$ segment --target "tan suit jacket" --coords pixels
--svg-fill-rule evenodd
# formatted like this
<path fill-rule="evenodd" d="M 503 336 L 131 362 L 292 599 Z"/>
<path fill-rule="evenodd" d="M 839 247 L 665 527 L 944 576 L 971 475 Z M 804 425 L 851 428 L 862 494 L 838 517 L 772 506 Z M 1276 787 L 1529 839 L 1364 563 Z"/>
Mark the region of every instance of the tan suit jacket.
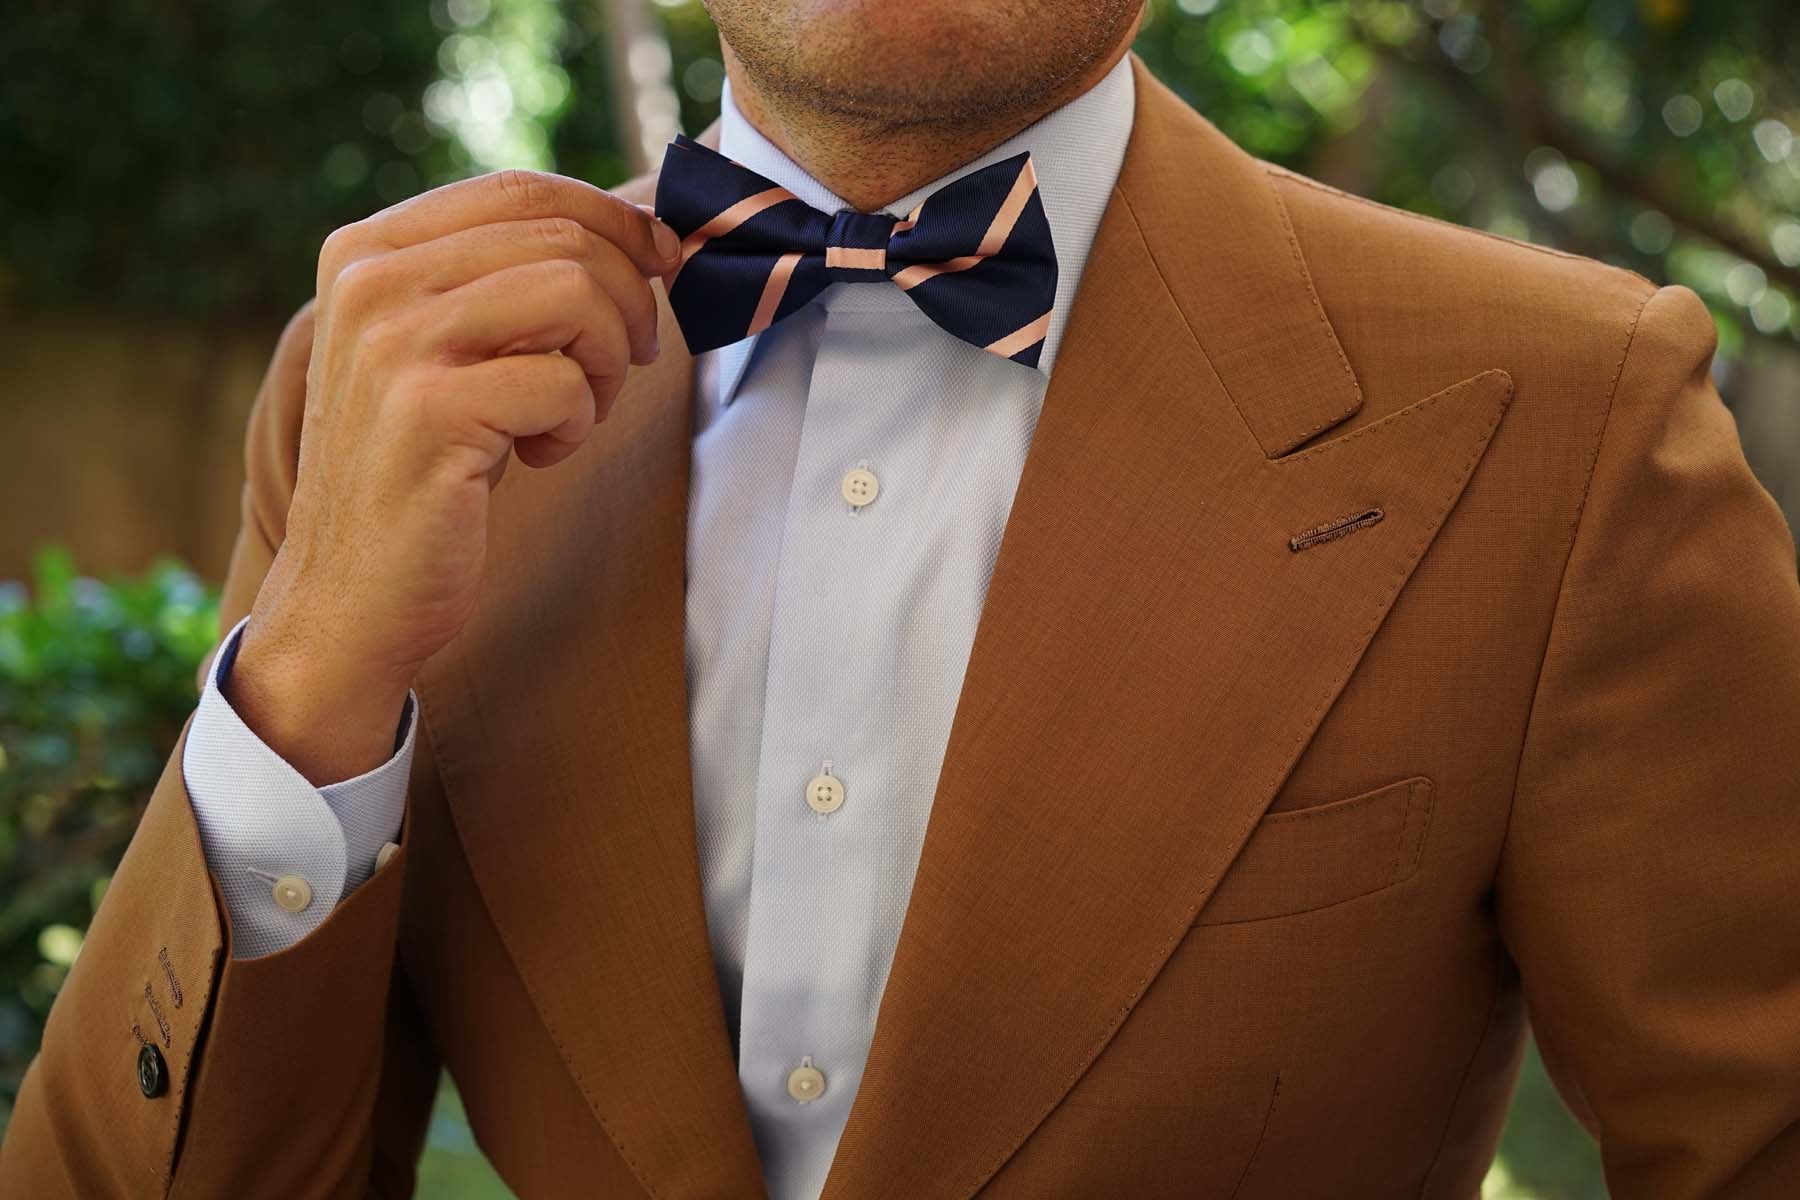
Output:
<path fill-rule="evenodd" d="M 824 1193 L 827 1200 L 953 1197 L 1473 1197 L 1491 1157 L 1531 1019 L 1562 1093 L 1601 1139 L 1611 1186 L 1623 1197 L 1800 1196 L 1800 597 L 1793 540 L 1707 376 L 1715 328 L 1695 295 L 1585 260 L 1401 214 L 1252 160 L 1137 66 L 1137 123 L 1074 309 L 991 581 L 870 1055 Z M 583 452 L 556 470 L 509 472 L 495 495 L 491 563 L 478 615 L 419 679 L 423 726 L 400 853 L 296 948 L 238 963 L 173 757 L 53 1013 L 0 1158 L 0 1192 L 9 1198 L 405 1196 L 441 1065 L 456 1077 L 479 1145 L 521 1197 L 757 1197 L 763 1190 L 714 974 L 698 881 L 684 700 L 683 598 L 691 365 L 665 309 L 661 362 L 639 372 Z M 245 614 L 281 537 L 294 478 L 310 326 L 304 312 L 282 337 L 250 425 L 243 527 L 225 591 L 223 621 Z M 170 1091 L 146 1100 L 133 1075 L 139 1037 L 163 1048 Z"/>

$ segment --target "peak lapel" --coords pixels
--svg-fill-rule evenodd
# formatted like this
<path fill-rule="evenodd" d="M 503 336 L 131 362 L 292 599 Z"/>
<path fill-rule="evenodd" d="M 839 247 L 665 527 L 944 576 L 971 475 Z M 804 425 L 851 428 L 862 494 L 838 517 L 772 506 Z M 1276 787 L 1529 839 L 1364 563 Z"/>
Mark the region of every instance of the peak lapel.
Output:
<path fill-rule="evenodd" d="M 865 1071 L 824 1191 L 825 1199 L 967 1195 L 978 1191 L 1056 1105 L 1130 1012 L 1240 850 L 1467 483 L 1511 397 L 1510 380 L 1491 372 L 1309 450 L 1293 448 L 1356 412 L 1362 396 L 1313 291 L 1266 172 L 1147 76 L 1139 66 L 1139 113 L 1117 190 L 1100 229 L 1002 543 L 957 710 L 909 905 Z M 1297 552 L 1290 537 L 1378 507 L 1381 521 Z"/>
<path fill-rule="evenodd" d="M 634 374 L 603 424 L 575 459 L 545 472 L 513 467 L 495 494 L 482 605 L 461 637 L 433 661 L 418 690 L 458 836 L 492 918 L 538 1011 L 601 1126 L 649 1192 L 660 1197 L 760 1196 L 761 1175 L 728 1037 L 705 923 L 694 831 L 683 655 L 686 512 L 692 367 L 664 301 L 659 363 Z"/>

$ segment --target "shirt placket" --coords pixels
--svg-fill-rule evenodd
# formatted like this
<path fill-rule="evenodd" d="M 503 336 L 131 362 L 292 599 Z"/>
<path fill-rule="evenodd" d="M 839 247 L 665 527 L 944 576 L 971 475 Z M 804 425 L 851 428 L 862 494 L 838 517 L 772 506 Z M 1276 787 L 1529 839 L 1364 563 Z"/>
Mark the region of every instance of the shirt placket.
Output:
<path fill-rule="evenodd" d="M 894 747 L 880 716 L 904 624 L 895 608 L 895 549 L 908 535 L 908 497 L 894 469 L 921 451 L 924 423 L 893 412 L 894 400 L 870 382 L 892 377 L 871 362 L 910 343 L 882 323 L 921 321 L 915 312 L 833 307 L 813 367 L 782 537 L 770 634 L 764 720 L 758 766 L 751 894 L 740 1021 L 740 1076 L 773 1194 L 810 1194 L 822 1181 L 861 1077 L 897 919 L 888 910 L 910 881 L 880 848 L 890 843 Z"/>

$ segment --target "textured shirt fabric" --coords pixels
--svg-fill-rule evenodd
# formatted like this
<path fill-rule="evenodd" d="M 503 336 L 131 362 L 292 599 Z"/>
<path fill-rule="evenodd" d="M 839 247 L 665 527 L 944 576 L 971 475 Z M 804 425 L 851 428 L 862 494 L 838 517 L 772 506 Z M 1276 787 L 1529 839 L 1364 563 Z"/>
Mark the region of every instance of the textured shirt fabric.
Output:
<path fill-rule="evenodd" d="M 986 154 L 887 207 L 899 215 L 951 180 L 1022 151 L 1032 152 L 1059 262 L 1057 295 L 1039 369 L 1001 359 L 945 333 L 890 282 L 838 283 L 773 329 L 697 357 L 687 546 L 686 665 L 698 854 L 710 940 L 753 1130 L 773 1200 L 819 1195 L 857 1088 L 908 900 L 953 716 L 992 568 L 1086 258 L 1121 165 L 1136 106 L 1131 66 L 1125 59 L 1092 89 Z M 235 956 L 266 954 L 299 941 L 372 869 L 375 852 L 398 832 L 416 722 L 408 700 L 394 759 L 370 774 L 317 791 L 252 735 L 221 696 L 210 680 L 183 757 L 184 778 L 233 922 Z M 827 214 L 849 207 L 759 135 L 725 92 L 719 149 Z M 309 879 L 314 901 L 298 914 L 275 905 L 267 878 L 291 871 Z M 826 813 L 808 804 L 809 781 L 824 773 L 842 785 L 842 804 Z M 855 506 L 845 497 L 844 476 L 860 469 L 879 483 L 873 500 Z M 789 1079 L 804 1063 L 824 1076 L 814 1099 L 796 1100 Z M 230 669 L 235 629 L 214 676 Z"/>
<path fill-rule="evenodd" d="M 322 923 L 342 897 L 371 877 L 382 845 L 396 837 L 403 817 L 407 775 L 414 750 L 416 699 L 409 693 L 401 715 L 395 756 L 368 773 L 318 789 L 251 732 L 220 692 L 235 661 L 246 617 L 227 634 L 212 666 L 185 744 L 182 767 L 207 858 L 231 917 L 233 957 L 255 958 L 288 948 Z M 291 874 L 306 880 L 312 900 L 300 911 L 290 911 L 274 901 L 274 882 Z"/>
<path fill-rule="evenodd" d="M 1078 281 L 1121 162 L 1133 114 L 1132 76 L 1125 62 L 1098 87 L 955 174 L 1031 150 L 1057 251 L 1060 287 L 1039 371 L 998 358 L 937 328 L 898 287 L 883 282 L 834 284 L 804 309 L 761 334 L 702 357 L 697 375 L 687 546 L 686 661 L 699 858 L 708 925 L 729 1026 L 737 1037 L 739 1074 L 771 1197 L 817 1196 L 857 1089 L 911 888 L 966 663 L 997 551 Z M 763 138 L 726 100 L 719 149 L 827 214 L 848 207 Z M 808 782 L 827 767 L 843 788 L 842 806 L 824 815 L 807 804 Z M 820 1097 L 800 1104 L 788 1091 L 787 1076 L 807 1059 L 826 1079 Z M 875 500 L 857 509 L 839 490 L 844 475 L 861 467 L 879 480 Z M 904 215 L 951 175 L 887 207 Z"/>

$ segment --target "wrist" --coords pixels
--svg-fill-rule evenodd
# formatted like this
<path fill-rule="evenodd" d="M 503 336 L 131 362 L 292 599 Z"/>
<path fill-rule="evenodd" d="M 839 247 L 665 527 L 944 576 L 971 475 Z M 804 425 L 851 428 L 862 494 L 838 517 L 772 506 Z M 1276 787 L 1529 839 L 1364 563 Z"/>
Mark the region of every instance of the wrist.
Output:
<path fill-rule="evenodd" d="M 408 681 L 387 676 L 373 660 L 359 659 L 351 648 L 281 635 L 254 615 L 241 634 L 237 656 L 221 686 L 222 694 L 239 718 L 260 740 L 316 787 L 322 787 L 364 774 L 391 759 L 408 691 Z"/>

